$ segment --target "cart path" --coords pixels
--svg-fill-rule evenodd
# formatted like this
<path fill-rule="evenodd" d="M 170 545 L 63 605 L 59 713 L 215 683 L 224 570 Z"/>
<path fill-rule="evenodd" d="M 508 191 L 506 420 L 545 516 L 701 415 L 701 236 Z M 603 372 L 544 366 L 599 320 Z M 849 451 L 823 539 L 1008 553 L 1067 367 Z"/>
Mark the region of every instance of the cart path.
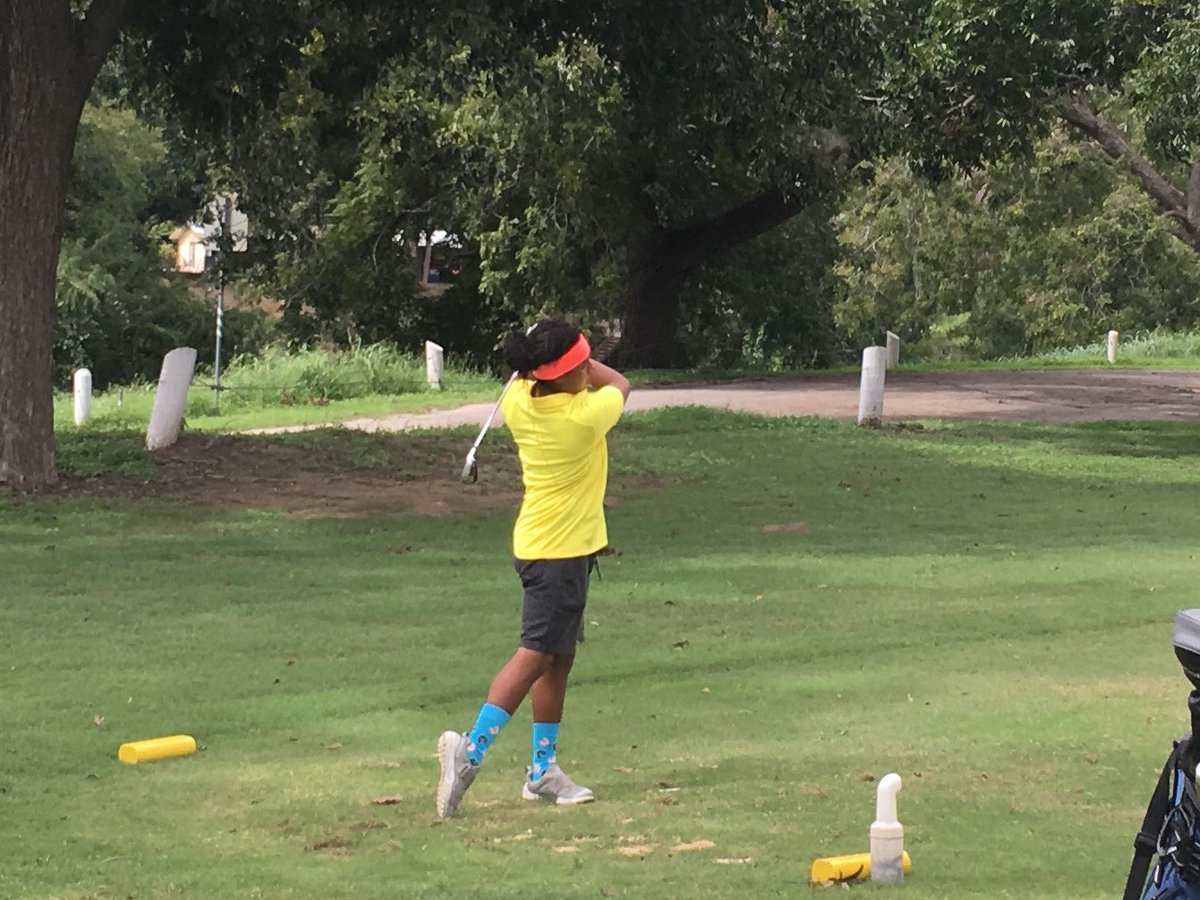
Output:
<path fill-rule="evenodd" d="M 1200 370 L 1094 369 L 1000 371 L 892 372 L 888 373 L 884 407 L 884 419 L 954 419 L 1019 421 L 1049 423 L 1077 423 L 1110 420 L 1165 420 L 1200 421 Z M 631 411 L 684 406 L 703 406 L 771 416 L 810 416 L 851 419 L 857 414 L 859 376 L 855 373 L 714 384 L 634 389 L 626 408 Z M 365 431 L 401 431 L 483 424 L 495 403 L 480 403 L 454 409 L 343 421 L 340 426 Z M 293 426 L 252 432 L 271 433 L 305 430 L 315 426 Z"/>

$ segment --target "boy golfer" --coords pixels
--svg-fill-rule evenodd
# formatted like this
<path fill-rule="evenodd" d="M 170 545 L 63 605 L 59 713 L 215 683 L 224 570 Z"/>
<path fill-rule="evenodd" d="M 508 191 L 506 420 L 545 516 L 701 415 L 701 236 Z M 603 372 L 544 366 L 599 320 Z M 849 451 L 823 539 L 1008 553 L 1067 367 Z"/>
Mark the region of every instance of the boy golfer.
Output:
<path fill-rule="evenodd" d="M 503 400 L 502 413 L 518 447 L 525 494 L 513 532 L 513 562 L 524 589 L 519 648 L 495 676 L 474 725 L 466 732 L 446 731 L 437 742 L 441 773 L 436 799 L 438 816 L 452 817 L 491 746 L 527 694 L 532 693 L 533 720 L 531 758 L 522 797 L 568 805 L 593 801 L 593 791 L 576 784 L 557 764 L 557 743 L 568 677 L 578 642 L 583 640 L 583 617 L 590 573 L 597 553 L 608 544 L 603 504 L 607 478 L 606 435 L 618 421 L 630 390 L 629 381 L 612 369 L 590 358 L 590 346 L 579 330 L 562 321 L 546 319 L 527 332 L 513 333 L 505 344 L 504 361 L 520 375 Z"/>

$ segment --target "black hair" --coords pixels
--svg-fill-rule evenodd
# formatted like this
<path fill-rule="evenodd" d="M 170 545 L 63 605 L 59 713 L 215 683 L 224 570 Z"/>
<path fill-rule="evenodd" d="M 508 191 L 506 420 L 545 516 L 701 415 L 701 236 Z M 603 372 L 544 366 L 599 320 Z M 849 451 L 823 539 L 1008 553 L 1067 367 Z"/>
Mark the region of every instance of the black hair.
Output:
<path fill-rule="evenodd" d="M 527 333 L 522 330 L 514 331 L 506 340 L 503 353 L 504 363 L 513 370 L 528 376 L 534 368 L 561 358 L 576 342 L 581 334 L 579 329 L 561 319 L 542 319 Z"/>

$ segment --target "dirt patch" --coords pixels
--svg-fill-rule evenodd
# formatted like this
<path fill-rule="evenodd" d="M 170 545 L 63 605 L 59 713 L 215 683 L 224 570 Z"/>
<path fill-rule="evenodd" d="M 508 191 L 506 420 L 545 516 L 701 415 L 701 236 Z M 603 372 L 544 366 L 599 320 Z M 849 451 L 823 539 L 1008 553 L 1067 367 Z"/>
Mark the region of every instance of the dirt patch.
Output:
<path fill-rule="evenodd" d="M 154 453 L 156 476 L 147 482 L 108 477 L 86 479 L 65 477 L 54 492 L 60 495 L 140 499 L 173 496 L 204 507 L 275 510 L 306 517 L 358 517 L 406 512 L 432 516 L 518 506 L 520 486 L 517 462 L 507 448 L 497 448 L 487 457 L 487 475 L 476 485 L 464 485 L 452 474 L 462 463 L 454 458 L 461 440 L 443 450 L 444 440 L 403 439 L 393 448 L 404 467 L 388 468 L 358 465 L 321 450 L 276 441 L 235 436 L 184 435 L 176 445 Z"/>
<path fill-rule="evenodd" d="M 155 477 L 145 480 L 65 477 L 54 492 L 58 495 L 138 498 L 177 497 L 202 506 L 274 510 L 310 517 L 358 517 L 403 512 L 434 516 L 519 506 L 521 489 L 519 467 L 513 447 L 504 433 L 489 436 L 481 455 L 481 483 L 463 486 L 457 478 L 471 437 L 416 430 L 482 423 L 493 404 L 477 404 L 453 410 L 343 423 L 344 429 L 324 428 L 283 436 L 185 435 L 178 444 L 153 455 Z M 945 418 L 1069 423 L 1108 420 L 1200 420 L 1200 372 L 1104 369 L 959 372 L 890 372 L 887 377 L 886 420 Z M 768 415 L 852 418 L 857 408 L 858 377 L 852 374 L 635 390 L 628 405 L 631 410 L 700 405 Z M 662 482 L 649 479 L 610 486 L 609 506 L 620 505 L 623 491 L 661 488 Z M 799 523 L 769 526 L 763 530 L 803 533 Z"/>

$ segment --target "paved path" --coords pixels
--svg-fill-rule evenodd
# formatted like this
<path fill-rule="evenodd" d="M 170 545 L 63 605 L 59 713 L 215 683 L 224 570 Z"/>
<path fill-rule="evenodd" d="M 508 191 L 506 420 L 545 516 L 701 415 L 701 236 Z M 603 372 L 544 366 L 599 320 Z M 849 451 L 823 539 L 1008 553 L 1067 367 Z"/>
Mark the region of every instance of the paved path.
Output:
<path fill-rule="evenodd" d="M 1050 369 L 1021 371 L 937 372 L 893 372 L 888 375 L 884 409 L 885 419 L 936 418 L 1072 423 L 1106 420 L 1183 420 L 1200 422 L 1200 371 L 1109 369 Z M 858 378 L 856 374 L 748 381 L 726 384 L 634 389 L 628 409 L 642 410 L 672 406 L 708 406 L 766 415 L 853 418 L 857 413 Z M 448 410 L 345 421 L 343 426 L 366 431 L 394 431 L 482 424 L 494 405 L 485 402 Z M 271 431 L 304 430 L 300 428 L 267 429 Z"/>

